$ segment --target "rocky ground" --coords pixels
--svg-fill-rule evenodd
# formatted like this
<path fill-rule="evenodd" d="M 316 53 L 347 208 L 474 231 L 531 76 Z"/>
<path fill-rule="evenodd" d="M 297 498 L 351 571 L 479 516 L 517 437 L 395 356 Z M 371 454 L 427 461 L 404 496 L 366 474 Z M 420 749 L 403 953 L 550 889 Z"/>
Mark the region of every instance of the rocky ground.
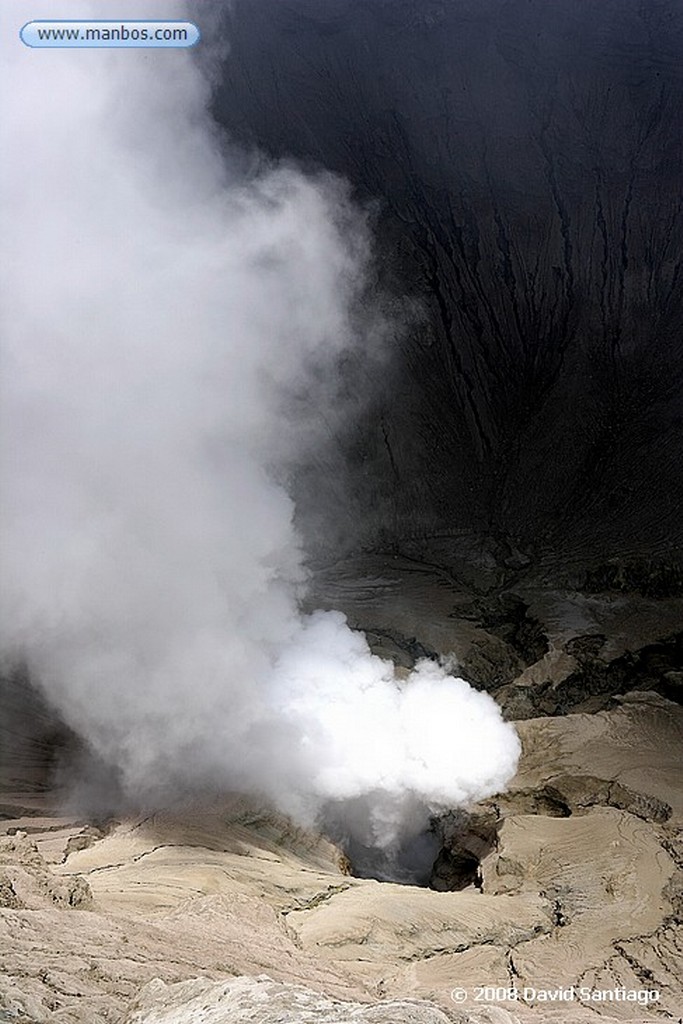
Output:
<path fill-rule="evenodd" d="M 150 815 L 94 815 L 53 789 L 54 765 L 71 740 L 19 676 L 4 682 L 0 799 L 0 1020 L 29 1024 L 224 1024 L 243 1021 L 338 1024 L 506 1024 L 534 1022 L 678 1020 L 682 1004 L 680 919 L 683 889 L 681 837 L 683 714 L 679 705 L 682 599 L 617 590 L 550 590 L 537 582 L 468 581 L 456 567 L 407 557 L 358 559 L 318 572 L 319 595 L 366 629 L 376 649 L 408 668 L 417 657 L 452 654 L 463 674 L 494 694 L 517 727 L 524 747 L 519 770 L 507 792 L 466 810 L 455 810 L 438 823 L 442 846 L 427 889 L 353 877 L 343 852 L 323 837 L 298 829 L 275 812 L 234 794 Z M 652 1005 L 608 998 L 618 990 L 659 993 Z M 538 992 L 564 989 L 564 1002 L 540 1001 Z"/>

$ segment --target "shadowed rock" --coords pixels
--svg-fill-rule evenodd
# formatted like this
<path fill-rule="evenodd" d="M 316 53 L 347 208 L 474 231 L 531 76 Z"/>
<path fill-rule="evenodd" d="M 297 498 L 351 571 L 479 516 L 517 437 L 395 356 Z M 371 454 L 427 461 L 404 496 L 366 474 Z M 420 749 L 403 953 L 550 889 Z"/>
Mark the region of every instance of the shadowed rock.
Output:
<path fill-rule="evenodd" d="M 231 50 L 221 66 L 214 113 L 234 136 L 281 156 L 346 175 L 363 199 L 377 201 L 378 275 L 385 287 L 419 301 L 422 317 L 394 338 L 392 373 L 374 381 L 377 397 L 366 417 L 342 443 L 351 468 L 349 496 L 339 485 L 338 464 L 331 452 L 321 452 L 306 496 L 351 534 L 387 546 L 464 529 L 488 538 L 498 564 L 514 572 L 534 560 L 559 565 L 591 555 L 672 553 L 681 540 L 683 347 L 681 343 L 683 219 L 679 172 L 683 137 L 683 10 L 675 0 L 602 0 L 578 5 L 572 0 L 455 0 L 369 0 L 361 5 L 348 0 L 237 0 L 226 20 Z"/>

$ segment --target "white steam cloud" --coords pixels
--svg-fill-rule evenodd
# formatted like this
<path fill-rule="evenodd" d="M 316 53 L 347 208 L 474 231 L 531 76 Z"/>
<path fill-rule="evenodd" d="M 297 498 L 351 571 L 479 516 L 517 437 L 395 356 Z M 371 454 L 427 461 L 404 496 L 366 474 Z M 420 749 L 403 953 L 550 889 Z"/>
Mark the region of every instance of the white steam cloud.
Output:
<path fill-rule="evenodd" d="M 338 612 L 303 615 L 299 608 L 306 577 L 286 484 L 287 470 L 314 440 L 327 405 L 338 397 L 337 364 L 344 351 L 372 343 L 373 328 L 358 327 L 369 252 L 367 225 L 340 181 L 304 174 L 291 167 L 249 171 L 250 161 L 222 144 L 207 112 L 210 88 L 187 51 L 30 50 L 17 39 L 27 7 L 5 3 L 2 14 L 2 476 L 2 650 L 8 658 L 24 658 L 52 703 L 106 761 L 117 768 L 129 793 L 156 794 L 206 785 L 262 792 L 299 820 L 311 823 L 323 808 L 347 808 L 345 828 L 361 844 L 388 848 L 424 828 L 430 811 L 483 797 L 503 787 L 515 769 L 520 743 L 492 700 L 428 662 L 401 683 Z M 63 4 L 31 9 L 31 17 L 123 17 L 124 9 Z M 167 3 L 144 16 L 186 17 Z"/>

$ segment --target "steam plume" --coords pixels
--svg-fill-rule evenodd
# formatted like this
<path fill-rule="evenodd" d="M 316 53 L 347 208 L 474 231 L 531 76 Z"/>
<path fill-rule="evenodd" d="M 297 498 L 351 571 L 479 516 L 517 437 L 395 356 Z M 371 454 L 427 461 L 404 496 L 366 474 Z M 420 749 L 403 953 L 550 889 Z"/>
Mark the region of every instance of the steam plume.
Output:
<path fill-rule="evenodd" d="M 327 175 L 308 176 L 291 167 L 255 169 L 255 159 L 231 150 L 218 138 L 206 111 L 210 87 L 185 51 L 28 50 L 14 35 L 25 18 L 25 6 L 3 10 L 3 195 L 2 594 L 2 649 L 7 657 L 23 657 L 53 704 L 106 762 L 118 768 L 127 791 L 157 798 L 179 787 L 224 786 L 263 793 L 303 822 L 335 806 L 348 832 L 366 845 L 389 848 L 421 830 L 431 810 L 480 797 L 503 787 L 515 768 L 519 743 L 492 700 L 426 662 L 403 684 L 338 613 L 300 614 L 306 575 L 286 482 L 289 467 L 315 442 L 323 409 L 339 395 L 335 368 L 346 349 L 372 344 L 377 318 L 358 329 L 369 255 L 368 227 L 343 183 Z M 95 12 L 74 6 L 31 10 L 32 17 L 107 17 L 100 2 Z"/>

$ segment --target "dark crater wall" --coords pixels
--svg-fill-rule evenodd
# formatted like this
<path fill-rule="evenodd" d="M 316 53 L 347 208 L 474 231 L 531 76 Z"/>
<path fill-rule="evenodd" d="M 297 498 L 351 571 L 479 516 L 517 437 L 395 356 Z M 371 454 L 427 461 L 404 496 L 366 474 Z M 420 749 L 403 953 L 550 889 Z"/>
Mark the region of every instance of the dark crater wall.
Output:
<path fill-rule="evenodd" d="M 313 473 L 318 513 L 356 526 L 355 541 L 384 546 L 461 531 L 490 538 L 501 558 L 568 559 L 622 554 L 674 556 L 681 540 L 683 343 L 681 339 L 682 283 L 683 6 L 667 0 L 399 0 L 237 0 L 225 18 L 231 48 L 221 67 L 213 112 L 234 137 L 277 157 L 287 156 L 347 176 L 361 201 L 377 200 L 378 285 L 422 302 L 423 320 L 395 338 L 391 373 L 378 373 L 374 400 L 350 436 L 336 438 L 344 451 L 344 487 L 332 452 L 322 452 Z"/>

